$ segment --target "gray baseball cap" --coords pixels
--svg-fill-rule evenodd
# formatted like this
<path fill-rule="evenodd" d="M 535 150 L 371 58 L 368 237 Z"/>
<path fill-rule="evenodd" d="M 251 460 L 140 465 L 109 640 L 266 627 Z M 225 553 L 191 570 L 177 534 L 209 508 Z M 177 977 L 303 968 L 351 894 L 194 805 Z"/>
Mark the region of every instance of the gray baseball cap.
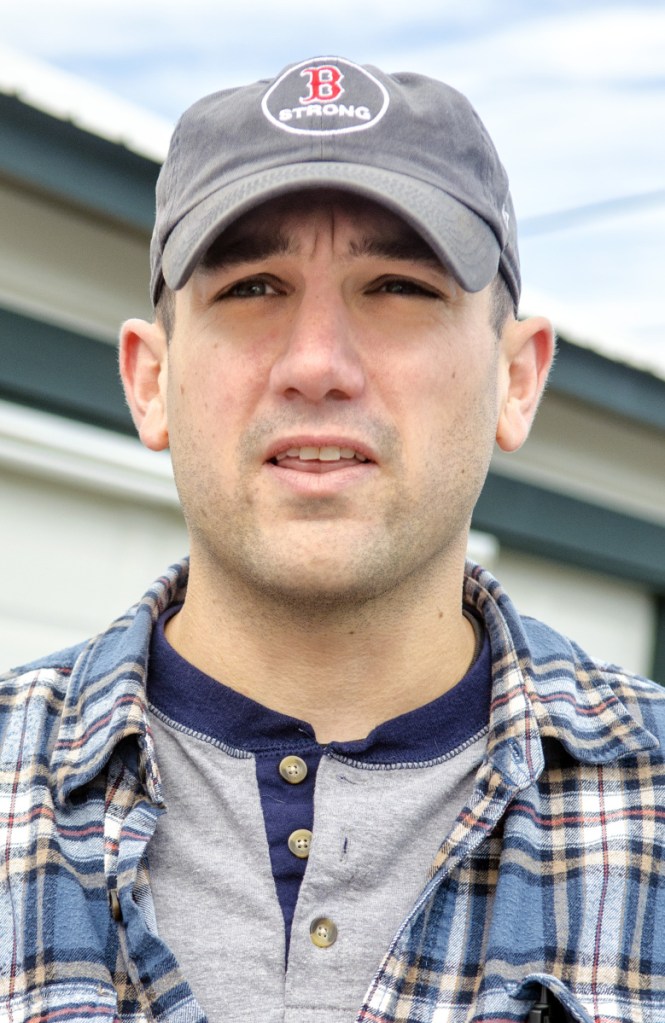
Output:
<path fill-rule="evenodd" d="M 439 81 L 413 73 L 390 74 L 337 57 L 318 57 L 287 66 L 275 79 L 217 92 L 198 101 L 179 119 L 157 185 L 157 214 L 151 246 L 151 294 L 156 304 L 164 282 L 173 290 L 182 288 L 213 241 L 238 217 L 269 199 L 311 189 L 332 188 L 364 196 L 393 211 L 414 228 L 466 291 L 477 292 L 489 284 L 500 269 L 517 308 L 519 302 L 520 278 L 515 217 L 506 174 L 494 146 L 476 111 L 462 94 Z"/>

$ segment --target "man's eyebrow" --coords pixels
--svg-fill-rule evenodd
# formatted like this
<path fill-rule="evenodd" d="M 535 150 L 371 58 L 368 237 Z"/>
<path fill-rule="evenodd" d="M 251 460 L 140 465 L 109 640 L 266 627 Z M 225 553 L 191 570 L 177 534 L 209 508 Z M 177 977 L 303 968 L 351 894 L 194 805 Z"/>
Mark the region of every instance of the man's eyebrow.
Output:
<path fill-rule="evenodd" d="M 299 250 L 294 238 L 277 231 L 269 234 L 250 234 L 229 240 L 223 234 L 210 246 L 199 264 L 201 269 L 208 272 L 229 269 L 242 264 L 260 261 L 278 255 L 293 254 Z M 419 262 L 440 270 L 447 270 L 428 244 L 414 232 L 409 234 L 384 235 L 367 235 L 349 244 L 349 255 L 353 258 L 371 257 L 399 261 Z"/>
<path fill-rule="evenodd" d="M 258 261 L 277 255 L 282 255 L 296 250 L 293 241 L 283 234 L 277 232 L 269 235 L 250 235 L 242 236 L 234 240 L 228 241 L 223 235 L 212 244 L 203 257 L 199 265 L 205 271 L 213 271 L 231 268 L 240 264 Z"/>
<path fill-rule="evenodd" d="M 414 232 L 407 235 L 385 236 L 386 237 L 369 235 L 351 243 L 350 248 L 350 255 L 357 257 L 367 256 L 392 260 L 398 260 L 424 263 L 440 270 L 447 270 L 428 244 Z"/>

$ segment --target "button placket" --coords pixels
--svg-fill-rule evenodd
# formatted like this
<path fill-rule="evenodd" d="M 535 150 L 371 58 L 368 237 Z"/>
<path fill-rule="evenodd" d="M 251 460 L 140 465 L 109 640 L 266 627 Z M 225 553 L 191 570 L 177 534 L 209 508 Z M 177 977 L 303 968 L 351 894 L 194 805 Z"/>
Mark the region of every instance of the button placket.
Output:
<path fill-rule="evenodd" d="M 304 781 L 308 773 L 307 764 L 303 759 L 295 755 L 290 755 L 283 758 L 278 765 L 279 774 L 285 782 L 294 786 Z M 309 856 L 312 838 L 312 832 L 304 827 L 294 830 L 289 836 L 287 842 L 290 852 L 299 859 L 305 859 Z"/>

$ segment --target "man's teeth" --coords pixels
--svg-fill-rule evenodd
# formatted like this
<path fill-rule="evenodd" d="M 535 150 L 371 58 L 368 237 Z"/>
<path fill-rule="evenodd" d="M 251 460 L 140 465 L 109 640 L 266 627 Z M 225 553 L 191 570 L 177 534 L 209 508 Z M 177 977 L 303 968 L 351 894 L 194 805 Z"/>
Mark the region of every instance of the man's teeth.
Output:
<path fill-rule="evenodd" d="M 275 457 L 278 462 L 288 458 L 297 458 L 305 460 L 336 461 L 342 459 L 350 459 L 355 458 L 362 463 L 367 460 L 365 456 L 351 448 L 341 447 L 330 445 L 331 446 L 313 447 L 315 446 L 293 447 Z"/>

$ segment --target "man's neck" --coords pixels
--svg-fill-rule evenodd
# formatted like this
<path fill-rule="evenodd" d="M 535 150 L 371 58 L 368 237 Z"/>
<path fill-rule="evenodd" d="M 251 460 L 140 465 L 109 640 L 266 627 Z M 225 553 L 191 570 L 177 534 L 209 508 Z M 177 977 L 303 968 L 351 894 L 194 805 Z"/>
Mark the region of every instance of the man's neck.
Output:
<path fill-rule="evenodd" d="M 212 677 L 264 705 L 312 724 L 319 743 L 363 738 L 378 724 L 430 702 L 455 685 L 468 669 L 473 659 L 476 643 L 475 631 L 461 611 L 462 571 L 445 585 L 431 586 L 419 594 L 392 594 L 356 605 L 314 612 L 309 608 L 298 609 L 283 602 L 225 586 L 213 589 L 200 584 L 196 572 L 192 573 L 183 610 L 167 622 L 166 639 L 184 658 Z"/>

